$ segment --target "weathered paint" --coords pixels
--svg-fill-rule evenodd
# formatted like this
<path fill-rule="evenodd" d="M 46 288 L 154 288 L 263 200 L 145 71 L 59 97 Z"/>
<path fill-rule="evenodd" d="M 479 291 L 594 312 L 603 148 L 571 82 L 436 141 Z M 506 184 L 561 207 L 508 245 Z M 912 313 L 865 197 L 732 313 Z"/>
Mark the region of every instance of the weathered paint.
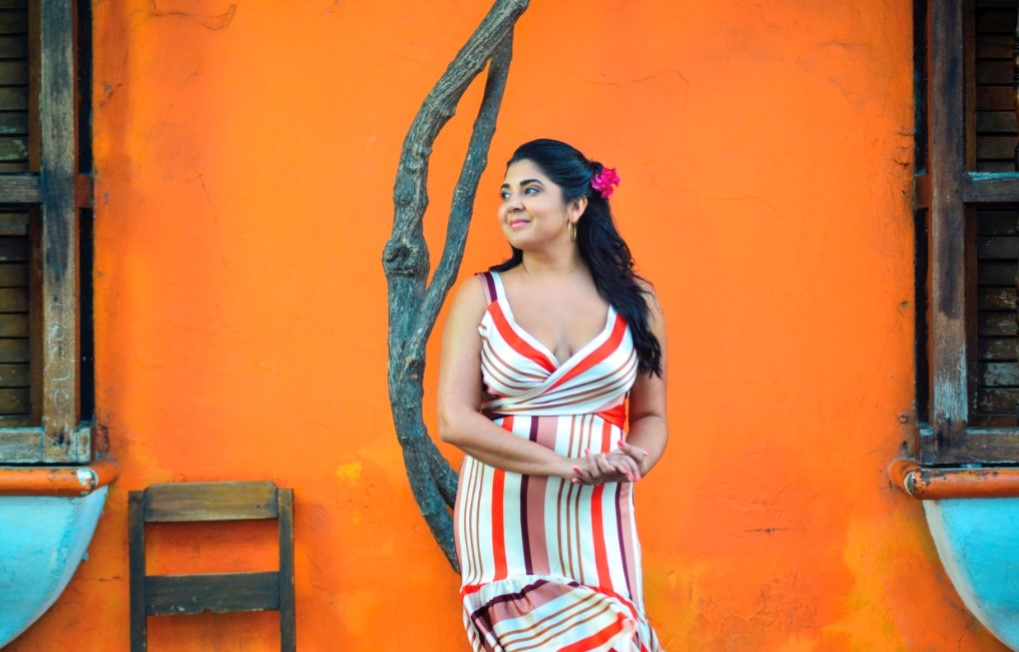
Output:
<path fill-rule="evenodd" d="M 104 486 L 97 490 L 75 498 L 37 495 L 0 496 L 0 648 L 17 637 L 49 608 L 64 590 L 82 559 L 93 535 L 105 501 L 108 487 Z M 1 476 L 7 469 L 0 469 Z"/>
<path fill-rule="evenodd" d="M 987 628 L 1012 649 L 1019 649 L 1019 577 L 1014 570 L 1019 567 L 1019 498 L 974 498 L 931 500 L 923 501 L 925 513 L 942 563 L 965 604 Z"/>
<path fill-rule="evenodd" d="M 623 180 L 612 200 L 641 272 L 654 281 L 669 320 L 671 444 L 663 461 L 637 488 L 649 614 L 668 650 L 959 650 L 968 652 L 1004 649 L 965 609 L 939 562 L 919 504 L 889 483 L 886 467 L 913 436 L 912 1 L 779 2 L 534 1 L 518 25 L 506 95 L 470 233 L 462 277 L 507 254 L 495 218 L 502 163 L 525 138 L 560 136 L 618 170 Z M 127 492 L 159 481 L 270 479 L 295 490 L 298 641 L 307 650 L 466 650 L 457 598 L 457 582 L 414 505 L 388 413 L 386 385 L 386 293 L 380 258 L 391 227 L 391 196 L 401 142 L 421 100 L 491 5 L 486 0 L 419 2 L 99 0 L 95 1 L 95 322 L 98 416 L 122 469 L 85 563 L 53 609 L 8 648 L 16 652 L 128 649 Z M 248 570 L 270 557 L 271 537 L 219 539 L 202 527 L 183 525 L 151 534 L 154 571 Z M 151 619 L 152 650 L 277 650 L 274 616 L 242 615 Z M 478 83 L 437 142 L 430 176 L 427 233 L 434 255 L 481 89 Z M 425 417 L 434 428 L 435 345 L 426 372 Z"/>

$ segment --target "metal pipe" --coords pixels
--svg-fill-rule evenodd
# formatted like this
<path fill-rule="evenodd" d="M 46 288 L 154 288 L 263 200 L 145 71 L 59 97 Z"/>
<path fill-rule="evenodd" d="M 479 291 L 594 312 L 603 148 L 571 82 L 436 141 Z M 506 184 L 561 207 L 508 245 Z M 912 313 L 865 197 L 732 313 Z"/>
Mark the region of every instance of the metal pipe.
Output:
<path fill-rule="evenodd" d="M 982 467 L 968 468 L 939 468 L 921 467 L 914 460 L 899 458 L 893 461 L 889 469 L 889 475 L 897 485 L 914 498 L 926 500 L 961 498 L 978 498 L 1015 497 L 1019 496 L 1019 468 Z"/>
<path fill-rule="evenodd" d="M 0 495 L 85 496 L 103 486 L 110 484 L 119 475 L 119 467 L 112 458 L 98 457 L 88 466 L 38 467 L 0 467 Z"/>

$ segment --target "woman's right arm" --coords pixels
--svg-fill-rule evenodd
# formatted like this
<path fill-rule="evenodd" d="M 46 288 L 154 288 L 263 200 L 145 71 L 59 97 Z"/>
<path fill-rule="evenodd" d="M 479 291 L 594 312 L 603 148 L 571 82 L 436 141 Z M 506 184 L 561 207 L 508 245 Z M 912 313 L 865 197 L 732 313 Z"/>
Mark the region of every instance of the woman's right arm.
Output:
<path fill-rule="evenodd" d="M 491 466 L 516 473 L 574 478 L 574 462 L 537 443 L 514 435 L 495 424 L 480 412 L 482 399 L 481 348 L 482 341 L 478 328 L 487 306 L 483 288 L 478 278 L 470 278 L 461 283 L 451 304 L 442 337 L 438 387 L 438 433 L 443 441 L 454 445 L 473 457 Z"/>

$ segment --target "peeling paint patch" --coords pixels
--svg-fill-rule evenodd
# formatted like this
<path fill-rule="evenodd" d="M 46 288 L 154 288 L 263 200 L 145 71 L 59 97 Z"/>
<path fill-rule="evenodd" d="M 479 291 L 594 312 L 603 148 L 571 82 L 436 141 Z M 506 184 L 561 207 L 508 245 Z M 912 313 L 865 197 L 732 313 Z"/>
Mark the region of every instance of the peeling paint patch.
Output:
<path fill-rule="evenodd" d="M 79 468 L 76 472 L 77 479 L 84 489 L 83 495 L 88 493 L 95 485 L 95 473 L 89 468 Z"/>

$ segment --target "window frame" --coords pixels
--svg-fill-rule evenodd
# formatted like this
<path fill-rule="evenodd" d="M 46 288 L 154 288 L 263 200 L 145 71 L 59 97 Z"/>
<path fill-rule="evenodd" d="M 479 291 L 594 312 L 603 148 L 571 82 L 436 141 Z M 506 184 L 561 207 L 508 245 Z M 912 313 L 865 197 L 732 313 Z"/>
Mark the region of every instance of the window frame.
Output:
<path fill-rule="evenodd" d="M 33 397 L 38 397 L 39 426 L 0 428 L 0 464 L 84 464 L 92 460 L 92 424 L 81 417 L 80 261 L 79 213 L 92 205 L 92 176 L 79 173 L 79 139 L 76 28 L 79 16 L 74 0 L 29 0 L 30 40 L 35 39 L 34 28 L 38 28 L 38 86 L 29 90 L 37 99 L 37 105 L 30 100 L 30 121 L 37 119 L 38 171 L 20 174 L 0 174 L 0 204 L 20 206 L 38 213 L 40 272 L 38 287 L 39 337 L 32 356 L 39 361 L 39 371 L 34 380 Z M 89 75 L 82 75 L 86 85 Z"/>
<path fill-rule="evenodd" d="M 927 279 L 918 278 L 918 298 L 923 292 L 920 282 L 927 281 L 927 301 L 918 301 L 918 331 L 927 326 L 925 341 L 918 340 L 918 376 L 927 372 L 926 387 L 918 383 L 918 392 L 928 392 L 928 421 L 918 423 L 920 460 L 923 465 L 1012 464 L 1019 462 L 1019 428 L 980 428 L 968 426 L 972 345 L 966 329 L 973 326 L 967 302 L 967 286 L 974 275 L 967 273 L 967 242 L 971 242 L 974 223 L 970 209 L 978 204 L 1019 203 L 1019 172 L 978 172 L 968 169 L 966 85 L 974 77 L 967 67 L 967 35 L 971 31 L 973 3 L 950 0 L 931 0 L 926 3 L 926 47 L 927 97 L 917 99 L 925 114 L 926 138 L 926 158 L 918 151 L 916 183 L 916 209 L 929 214 L 927 242 L 918 244 L 928 255 L 917 264 L 928 264 Z M 917 11 L 923 11 L 925 2 L 917 2 Z M 923 237 L 918 221 L 917 238 Z M 922 359 L 927 358 L 930 366 L 926 369 Z"/>

